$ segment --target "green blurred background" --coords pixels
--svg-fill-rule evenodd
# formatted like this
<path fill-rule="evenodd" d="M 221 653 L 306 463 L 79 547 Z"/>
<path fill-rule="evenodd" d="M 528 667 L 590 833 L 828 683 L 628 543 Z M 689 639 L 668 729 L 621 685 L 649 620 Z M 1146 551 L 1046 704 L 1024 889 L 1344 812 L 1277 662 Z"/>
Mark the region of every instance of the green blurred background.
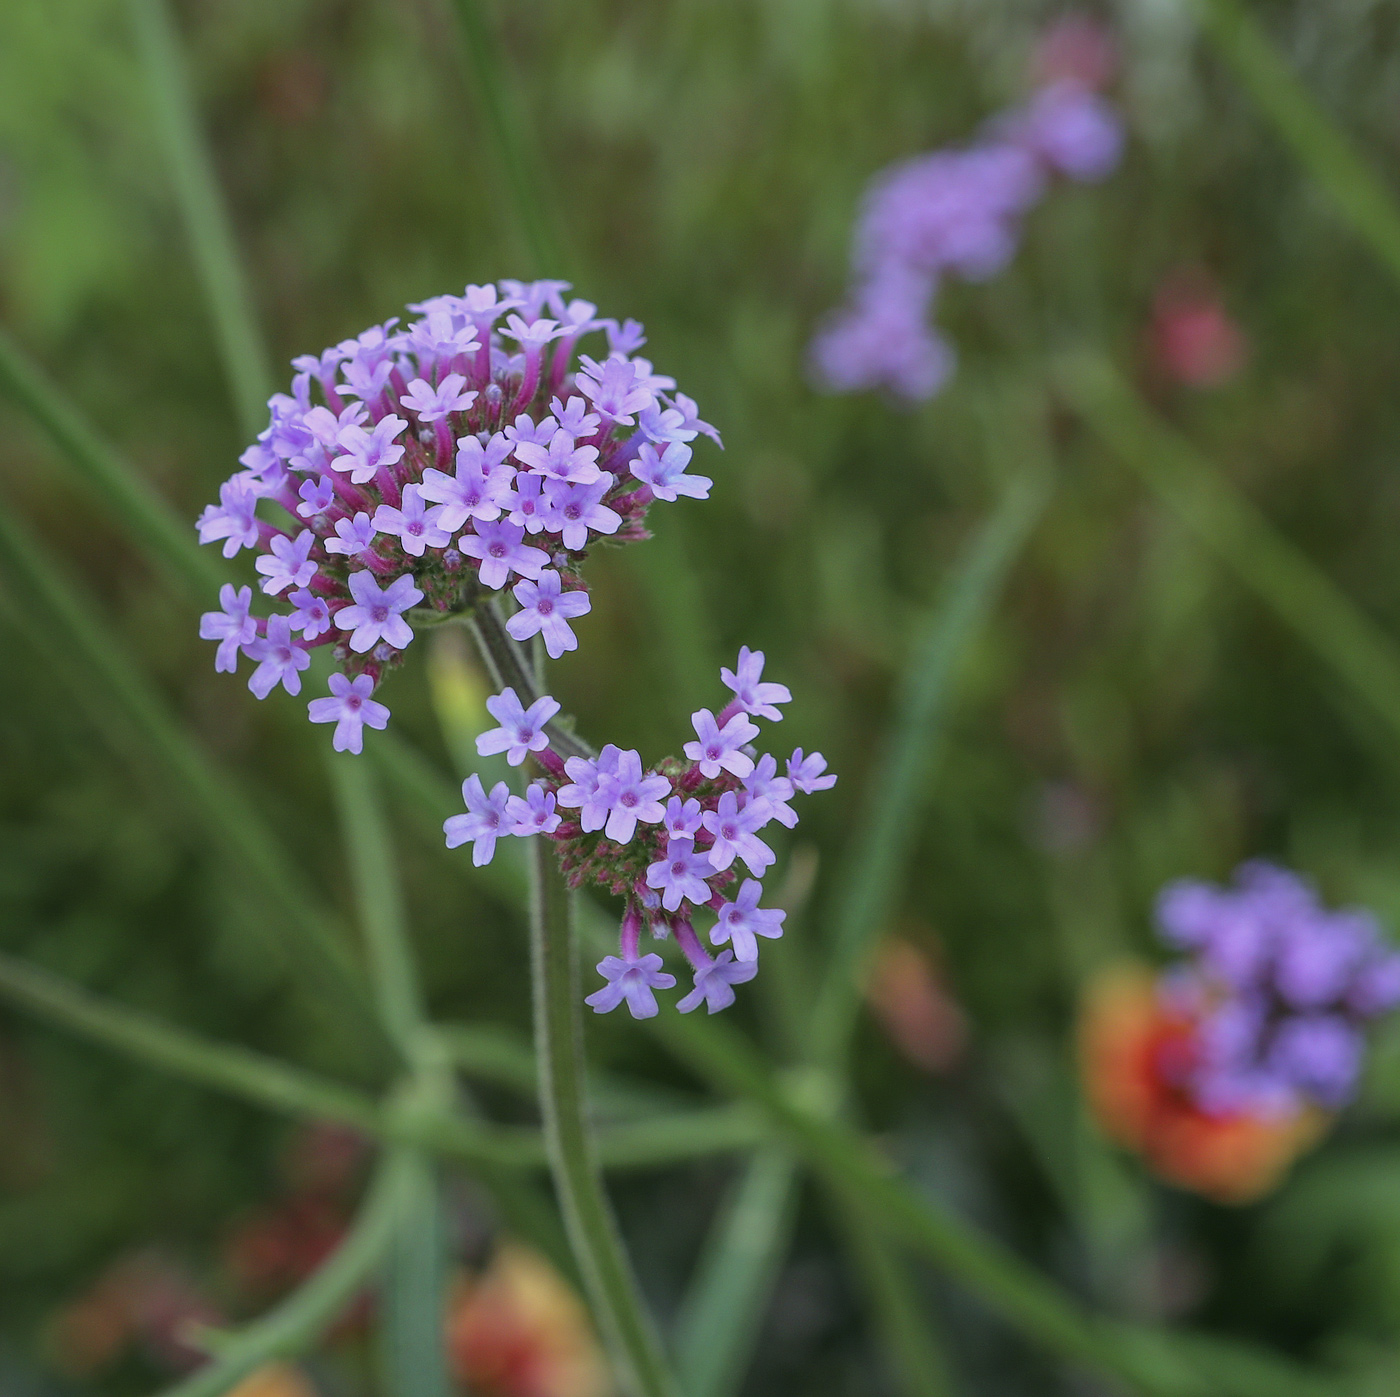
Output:
<path fill-rule="evenodd" d="M 1105 1309 L 1186 1318 L 1306 1356 L 1371 1364 L 1383 1392 L 1400 1326 L 1400 1036 L 1383 1030 L 1365 1097 L 1273 1198 L 1226 1210 L 1159 1187 L 1096 1141 L 1079 1108 L 1071 1063 L 1074 997 L 1091 969 L 1121 953 L 1151 954 L 1150 899 L 1169 876 L 1224 877 L 1239 859 L 1266 853 L 1315 875 L 1328 895 L 1400 917 L 1396 741 L 1048 389 L 1052 357 L 1068 345 L 1100 349 L 1370 615 L 1400 631 L 1397 291 L 1199 40 L 1179 0 L 1125 0 L 1100 12 L 1123 47 L 1115 88 L 1132 133 L 1122 169 L 1100 188 L 1060 187 L 1030 217 L 1017 263 L 989 285 L 950 287 L 939 314 L 962 353 L 956 380 L 927 408 L 816 394 L 805 373 L 807 340 L 844 291 L 851 221 L 864 183 L 887 161 L 959 139 L 1026 91 L 1028 54 L 1052 6 L 948 0 L 523 0 L 502 7 L 510 86 L 528 117 L 567 276 L 606 314 L 644 320 L 651 354 L 723 432 L 727 450 L 699 449 L 714 497 L 663 511 L 653 543 L 593 560 L 594 610 L 550 683 L 588 732 L 657 757 L 679 746 L 693 708 L 718 701 L 717 667 L 747 642 L 796 695 L 781 738 L 825 751 L 842 784 L 810 807 L 780 866 L 816 867 L 816 889 L 784 945 L 785 983 L 801 980 L 915 631 L 972 530 L 1029 457 L 1052 458 L 1056 493 L 964 667 L 890 930 L 923 950 L 968 1027 L 930 1071 L 871 1019 L 861 1025 L 855 1066 L 864 1113 L 928 1188 Z M 447 0 L 197 0 L 177 7 L 197 97 L 271 347 L 279 364 L 465 282 L 560 272 L 533 263 Z M 243 448 L 120 0 L 9 0 L 0 7 L 0 318 L 191 522 Z M 112 743 L 22 624 L 9 586 L 0 620 L 0 947 L 161 1016 L 332 1071 L 355 1072 L 267 946 L 255 902 L 140 750 Z M 146 1256 L 234 1315 L 267 1301 L 229 1266 L 230 1237 L 297 1186 L 294 1127 L 0 1010 L 0 1394 L 140 1393 L 169 1378 L 168 1356 L 140 1343 L 85 1368 L 65 1359 L 58 1318 L 122 1257 Z M 0 399 L 0 470 L 7 512 L 46 542 L 211 752 L 240 773 L 306 873 L 350 908 L 322 752 L 328 741 L 283 694 L 259 706 L 196 637 L 197 611 L 152 573 L 21 411 Z M 890 1390 L 828 1215 L 805 1196 L 746 1393 L 863 1394 Z M 435 1014 L 528 1028 L 524 940 L 516 912 L 470 882 L 405 812 L 399 843 Z M 1312 89 L 1387 176 L 1400 164 L 1400 6 L 1385 0 L 1257 7 Z M 649 1295 L 672 1315 L 733 1164 L 723 1159 L 616 1176 L 613 1189 Z M 922 1276 L 969 1394 L 1082 1391 L 951 1287 Z M 455 760 L 433 704 L 473 679 L 447 641 L 415 647 L 393 686 L 394 725 L 447 771 Z M 1234 322 L 1245 352 L 1209 386 L 1178 381 L 1161 324 L 1183 284 Z M 618 1016 L 589 1026 L 598 1060 L 676 1088 L 694 1084 Z M 464 1181 L 453 1196 L 457 1248 L 471 1259 L 495 1224 L 485 1196 Z M 755 984 L 737 1016 L 761 1038 L 776 1039 L 774 989 Z M 328 1392 L 365 1391 L 348 1361 L 319 1373 Z M 501 1119 L 527 1119 L 509 1097 L 484 1095 Z"/>

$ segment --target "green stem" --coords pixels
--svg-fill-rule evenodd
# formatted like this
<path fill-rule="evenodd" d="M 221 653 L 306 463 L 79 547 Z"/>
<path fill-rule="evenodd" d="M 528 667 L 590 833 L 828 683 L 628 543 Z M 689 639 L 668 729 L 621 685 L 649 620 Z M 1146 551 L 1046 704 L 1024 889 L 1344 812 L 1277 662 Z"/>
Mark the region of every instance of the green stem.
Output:
<path fill-rule="evenodd" d="M 379 1342 L 385 1391 L 396 1397 L 446 1397 L 450 1389 L 444 1337 L 446 1264 L 445 1225 L 436 1166 L 423 1152 L 414 1149 L 406 1162 L 411 1176 L 405 1205 L 381 1274 L 379 1291 L 383 1305 Z"/>
<path fill-rule="evenodd" d="M 623 1387 L 634 1397 L 679 1397 L 650 1319 L 645 1310 L 597 1170 L 585 1111 L 583 1074 L 582 995 L 572 923 L 571 897 L 548 841 L 537 839 L 530 842 L 532 876 L 531 945 L 537 1061 L 540 1069 L 540 1104 L 553 1176 L 565 1222 L 596 1317 L 611 1350 Z"/>
<path fill-rule="evenodd" d="M 166 1391 L 161 1397 L 221 1397 L 267 1362 L 301 1353 L 311 1345 L 353 1300 L 386 1255 L 415 1192 L 415 1167 L 410 1152 L 396 1151 L 379 1167 L 356 1221 L 337 1250 L 306 1283 L 264 1317 L 221 1342 L 212 1361 Z"/>
<path fill-rule="evenodd" d="M 1246 9 L 1235 0 L 1194 0 L 1196 8 L 1213 43 L 1314 180 L 1330 195 L 1344 218 L 1400 280 L 1400 211 L 1394 194 L 1356 152 L 1348 138 L 1324 112 Z"/>
<path fill-rule="evenodd" d="M 202 137 L 179 42 L 165 0 L 129 0 L 129 8 L 160 138 L 244 434 L 251 440 L 267 421 L 266 403 L 273 380 L 253 311 L 250 288 L 240 262 L 225 203 Z"/>
<path fill-rule="evenodd" d="M 916 815 L 927 791 L 929 764 L 940 735 L 956 670 L 994 603 L 1004 579 L 1050 495 L 1051 473 L 1039 467 L 1025 471 L 1007 490 L 998 507 L 974 537 L 929 620 L 905 672 L 893 733 L 871 779 L 865 818 L 856 822 L 857 842 L 838 892 L 832 950 L 811 1028 L 812 1057 L 828 1067 L 844 1060 L 857 1009 L 866 956 L 896 901 L 918 826 Z"/>
<path fill-rule="evenodd" d="M 493 15 L 487 12 L 485 0 L 453 0 L 468 59 L 503 174 L 509 185 L 519 224 L 537 276 L 558 276 L 564 273 L 565 261 L 551 218 L 547 215 L 539 157 L 528 135 L 515 84 L 510 79 L 509 62 Z"/>

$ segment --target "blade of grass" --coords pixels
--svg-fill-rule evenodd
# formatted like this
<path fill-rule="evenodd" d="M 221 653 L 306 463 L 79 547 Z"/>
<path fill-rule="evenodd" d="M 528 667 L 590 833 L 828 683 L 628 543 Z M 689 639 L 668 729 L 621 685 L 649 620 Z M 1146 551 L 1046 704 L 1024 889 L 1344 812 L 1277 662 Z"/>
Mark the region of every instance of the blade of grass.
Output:
<path fill-rule="evenodd" d="M 1229 63 L 1259 109 L 1270 120 L 1316 183 L 1329 194 L 1343 217 L 1396 277 L 1400 280 L 1400 203 L 1372 168 L 1357 153 L 1350 140 L 1324 112 L 1245 7 L 1236 0 L 1194 0 L 1205 29 L 1221 56 Z"/>
<path fill-rule="evenodd" d="M 167 581 L 201 601 L 212 597 L 230 576 L 214 554 L 198 546 L 192 522 L 179 517 L 140 474 L 104 441 L 58 387 L 6 332 L 0 329 L 0 389 L 8 393 L 51 438 L 59 450 L 125 528 L 134 543 Z"/>
<path fill-rule="evenodd" d="M 411 1151 L 394 1151 L 378 1168 L 354 1224 L 336 1251 L 303 1286 L 263 1317 L 236 1334 L 221 1337 L 213 1361 L 162 1393 L 162 1397 L 221 1397 L 270 1360 L 296 1355 L 313 1345 L 366 1284 L 389 1250 L 414 1194 L 415 1168 Z"/>
<path fill-rule="evenodd" d="M 1161 421 L 1107 361 L 1091 353 L 1063 357 L 1056 365 L 1056 380 L 1071 405 L 1142 479 L 1193 534 L 1267 604 L 1395 735 L 1400 736 L 1400 648 L 1213 466 L 1205 456 Z"/>
<path fill-rule="evenodd" d="M 168 166 L 243 433 L 250 441 L 265 424 L 272 379 L 261 335 L 257 327 L 249 284 L 240 262 L 225 202 L 202 135 L 178 38 L 165 0 L 129 0 L 129 10 L 160 140 Z"/>
<path fill-rule="evenodd" d="M 341 929 L 322 911 L 232 777 L 218 770 L 185 732 L 161 698 L 129 661 L 99 621 L 100 607 L 65 576 L 71 571 L 47 555 L 31 532 L 20 527 L 11 512 L 0 512 L 0 573 L 17 582 L 25 600 L 16 607 L 18 621 L 75 681 L 75 693 L 107 732 L 118 714 L 139 745 L 128 752 L 140 762 L 156 758 L 174 779 L 186 801 L 229 857 L 245 871 L 263 903 L 277 910 L 282 927 L 291 934 L 284 940 L 304 971 L 351 1013 L 346 1028 L 373 1026 L 364 980 L 349 954 Z"/>
<path fill-rule="evenodd" d="M 545 183 L 537 149 L 527 130 L 525 114 L 518 96 L 520 84 L 512 80 L 510 63 L 501 40 L 496 17 L 486 0 L 452 0 L 475 85 L 502 173 L 509 186 L 519 227 L 537 276 L 566 276 L 567 262 L 544 193 Z"/>
<path fill-rule="evenodd" d="M 676 1329 L 677 1372 L 687 1397 L 719 1397 L 737 1388 L 752 1356 L 766 1311 L 766 1304 L 790 1239 L 796 1208 L 797 1164 L 790 1150 L 775 1146 L 754 1153 L 710 1233 L 704 1254 L 688 1289 Z"/>
<path fill-rule="evenodd" d="M 864 818 L 856 821 L 857 841 L 837 890 L 831 956 L 812 1023 L 813 1056 L 826 1066 L 843 1060 L 859 1001 L 865 957 L 898 898 L 904 868 L 917 833 L 916 813 L 926 793 L 929 762 L 936 747 L 956 668 L 982 625 L 1019 550 L 1049 498 L 1052 480 L 1048 472 L 1036 468 L 1015 479 L 992 515 L 975 536 L 930 616 L 905 672 L 892 735 L 870 781 Z"/>
<path fill-rule="evenodd" d="M 380 1290 L 383 1306 L 379 1343 L 384 1390 L 396 1397 L 447 1397 L 449 1390 L 444 1325 L 446 1315 L 445 1290 L 447 1264 L 442 1203 L 435 1165 L 422 1151 L 414 1150 L 409 1153 L 408 1167 L 411 1173 L 407 1197 L 381 1272 Z"/>

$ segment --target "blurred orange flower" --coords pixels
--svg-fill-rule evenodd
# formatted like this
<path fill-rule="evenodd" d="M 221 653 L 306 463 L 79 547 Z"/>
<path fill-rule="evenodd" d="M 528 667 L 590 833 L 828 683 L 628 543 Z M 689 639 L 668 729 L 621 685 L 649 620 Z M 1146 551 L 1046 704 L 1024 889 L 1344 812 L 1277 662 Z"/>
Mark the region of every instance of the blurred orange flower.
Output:
<path fill-rule="evenodd" d="M 228 1393 L 226 1397 L 318 1397 L 318 1391 L 301 1369 L 289 1363 L 274 1362 L 257 1369 Z"/>
<path fill-rule="evenodd" d="M 1214 1115 L 1201 1111 L 1163 1069 L 1168 1061 L 1180 1061 L 1193 1052 L 1194 1021 L 1163 1005 L 1152 973 L 1138 967 L 1118 967 L 1103 973 L 1090 984 L 1081 1008 L 1079 1038 L 1081 1075 L 1093 1114 L 1104 1133 L 1115 1142 L 1141 1155 L 1149 1167 L 1165 1181 L 1223 1203 L 1244 1203 L 1259 1197 L 1275 1186 L 1294 1159 L 1318 1138 L 1327 1120 L 1323 1113 L 1308 1108 L 1283 1116 L 1263 1117 L 1241 1113 Z"/>
<path fill-rule="evenodd" d="M 927 953 L 909 941 L 889 937 L 878 947 L 866 987 L 866 998 L 885 1031 L 909 1060 L 930 1073 L 949 1071 L 961 1055 L 968 1034 L 965 1015 L 946 988 L 938 968 Z"/>
<path fill-rule="evenodd" d="M 554 1268 L 543 1257 L 516 1243 L 499 1245 L 490 1266 L 476 1279 L 461 1278 L 450 1301 L 447 1328 L 448 1359 L 455 1377 L 476 1397 L 604 1397 L 614 1389 L 582 1303 Z"/>

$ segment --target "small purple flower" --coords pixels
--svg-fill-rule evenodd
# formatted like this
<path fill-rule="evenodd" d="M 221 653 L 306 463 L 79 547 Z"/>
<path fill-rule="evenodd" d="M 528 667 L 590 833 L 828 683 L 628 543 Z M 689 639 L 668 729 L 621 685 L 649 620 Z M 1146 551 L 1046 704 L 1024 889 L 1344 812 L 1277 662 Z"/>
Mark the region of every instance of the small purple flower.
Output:
<path fill-rule="evenodd" d="M 615 533 L 621 523 L 621 516 L 600 502 L 613 482 L 612 474 L 602 473 L 593 483 L 584 485 L 561 482 L 551 479 L 545 481 L 546 509 L 544 527 L 550 531 L 560 533 L 565 547 L 577 551 L 587 547 L 589 530 L 604 534 Z"/>
<path fill-rule="evenodd" d="M 265 635 L 246 647 L 249 657 L 258 663 L 249 681 L 249 688 L 259 700 L 265 699 L 280 682 L 293 697 L 301 690 L 300 672 L 310 665 L 310 654 L 292 635 L 290 617 L 278 614 L 268 617 Z"/>
<path fill-rule="evenodd" d="M 322 474 L 313 479 L 303 480 L 298 492 L 301 503 L 297 508 L 297 514 L 304 519 L 310 519 L 329 510 L 335 502 L 334 482 L 328 474 Z"/>
<path fill-rule="evenodd" d="M 401 399 L 403 406 L 411 410 L 425 423 L 433 423 L 455 412 L 464 412 L 471 407 L 477 396 L 475 391 L 463 392 L 465 376 L 451 372 L 444 377 L 441 383 L 435 388 L 422 378 L 416 378 L 408 384 L 408 391 Z"/>
<path fill-rule="evenodd" d="M 775 818 L 789 829 L 794 828 L 798 822 L 798 816 L 788 803 L 794 794 L 791 780 L 776 775 L 776 761 L 771 754 L 763 754 L 758 760 L 752 773 L 742 781 L 752 807 L 761 807 L 764 813 L 764 820 Z"/>
<path fill-rule="evenodd" d="M 522 413 L 517 416 L 514 423 L 505 426 L 503 434 L 513 447 L 522 444 L 533 445 L 543 448 L 547 447 L 558 429 L 558 424 L 552 416 L 547 416 L 537 423 L 527 414 Z"/>
<path fill-rule="evenodd" d="M 591 601 L 584 590 L 563 591 L 561 575 L 550 568 L 539 573 L 538 582 L 523 581 L 515 586 L 512 592 L 522 609 L 507 620 L 506 629 L 516 641 L 522 641 L 542 632 L 548 656 L 555 659 L 576 648 L 578 642 L 567 621 L 591 611 Z"/>
<path fill-rule="evenodd" d="M 674 976 L 662 970 L 662 958 L 654 952 L 628 961 L 615 956 L 608 956 L 598 963 L 597 970 L 609 984 L 586 997 L 585 1001 L 598 1013 L 609 1013 L 625 1000 L 633 1017 L 640 1020 L 654 1017 L 659 1012 L 653 991 L 657 989 L 669 989 L 676 984 Z"/>
<path fill-rule="evenodd" d="M 804 794 L 811 794 L 833 787 L 837 780 L 836 774 L 825 774 L 827 763 L 821 753 L 815 752 L 805 756 L 802 748 L 796 748 L 787 763 L 787 778 L 794 790 Z"/>
<path fill-rule="evenodd" d="M 693 726 L 699 740 L 684 744 L 684 754 L 699 765 L 702 775 L 713 780 L 722 768 L 742 779 L 754 771 L 754 761 L 740 749 L 759 735 L 759 730 L 744 713 L 735 714 L 720 730 L 713 714 L 707 708 L 692 714 Z"/>
<path fill-rule="evenodd" d="M 409 573 L 402 575 L 382 590 L 367 569 L 350 574 L 348 584 L 355 603 L 335 613 L 335 625 L 342 630 L 351 631 L 350 648 L 357 653 L 365 653 L 381 639 L 397 649 L 403 649 L 413 640 L 413 632 L 401 615 L 424 599 Z"/>
<path fill-rule="evenodd" d="M 606 332 L 609 344 L 610 355 L 626 357 L 647 344 L 643 323 L 630 317 L 620 324 L 616 319 L 609 318 L 599 322 Z"/>
<path fill-rule="evenodd" d="M 383 730 L 389 721 L 390 711 L 385 705 L 372 699 L 374 680 L 369 674 L 361 674 L 352 680 L 339 673 L 329 675 L 331 697 L 312 700 L 309 704 L 310 721 L 314 723 L 336 722 L 332 745 L 334 750 L 360 754 L 363 746 L 363 729 L 365 725 L 377 730 Z"/>
<path fill-rule="evenodd" d="M 744 647 L 739 651 L 737 672 L 724 667 L 720 670 L 722 682 L 734 692 L 739 710 L 754 716 L 763 717 L 778 722 L 783 717 L 774 704 L 791 702 L 792 695 L 787 686 L 778 683 L 761 681 L 761 676 L 765 661 L 764 653 Z"/>
<path fill-rule="evenodd" d="M 509 518 L 512 523 L 524 527 L 531 535 L 539 532 L 545 527 L 544 520 L 548 502 L 544 494 L 545 478 L 526 471 L 521 471 L 515 474 L 512 488 L 507 492 L 503 507 L 509 510 Z"/>
<path fill-rule="evenodd" d="M 325 599 L 304 588 L 293 592 L 289 598 L 296 610 L 291 620 L 292 629 L 301 631 L 304 641 L 311 641 L 330 629 L 332 625 L 332 617 Z"/>
<path fill-rule="evenodd" d="M 703 906 L 710 898 L 711 892 L 706 880 L 712 871 L 707 855 L 696 852 L 693 840 L 672 838 L 668 840 L 665 857 L 649 865 L 646 872 L 646 885 L 661 892 L 664 909 L 673 912 L 678 910 L 684 898 L 699 906 Z"/>
<path fill-rule="evenodd" d="M 576 439 L 592 436 L 597 430 L 600 424 L 600 418 L 595 414 L 588 412 L 586 401 L 581 397 L 573 396 L 563 405 L 557 397 L 551 400 L 551 411 L 560 429 Z"/>
<path fill-rule="evenodd" d="M 603 418 L 613 423 L 631 426 L 634 421 L 634 415 L 655 404 L 655 393 L 643 382 L 639 382 L 638 367 L 631 362 L 618 358 L 610 358 L 601 364 L 587 356 L 581 356 L 581 368 L 576 377 L 578 388 Z"/>
<path fill-rule="evenodd" d="M 510 496 L 510 485 L 517 472 L 504 461 L 510 445 L 501 434 L 496 434 L 484 448 L 476 437 L 462 437 L 458 443 L 455 477 L 431 468 L 424 471 L 421 491 L 425 499 L 437 501 L 443 506 L 438 519 L 439 527 L 450 532 L 461 528 L 469 517 L 488 522 L 497 519 Z"/>
<path fill-rule="evenodd" d="M 451 533 L 443 525 L 444 506 L 428 506 L 418 485 L 410 484 L 403 489 L 401 507 L 397 508 L 384 504 L 379 505 L 373 520 L 375 528 L 385 533 L 397 536 L 404 551 L 413 557 L 421 557 L 427 547 L 442 548 L 451 543 Z"/>
<path fill-rule="evenodd" d="M 666 811 L 660 802 L 671 794 L 671 783 L 666 777 L 654 774 L 644 776 L 639 754 L 634 750 L 619 752 L 611 772 L 600 778 L 600 794 L 607 799 L 610 811 L 605 830 L 607 837 L 622 845 L 631 842 L 638 822 L 656 824 L 663 820 Z"/>
<path fill-rule="evenodd" d="M 781 936 L 785 912 L 778 909 L 762 909 L 757 906 L 763 887 L 756 879 L 746 879 L 733 902 L 725 902 L 719 912 L 717 921 L 710 933 L 711 942 L 717 946 L 729 942 L 738 961 L 756 961 L 758 954 L 756 937 L 777 938 Z"/>
<path fill-rule="evenodd" d="M 234 477 L 220 486 L 220 504 L 205 507 L 197 522 L 199 541 L 204 544 L 221 539 L 225 540 L 222 552 L 225 558 L 233 558 L 242 547 L 254 547 L 260 537 L 255 511 L 258 496 L 250 487 L 248 482 Z"/>
<path fill-rule="evenodd" d="M 369 514 L 362 511 L 355 514 L 354 519 L 339 519 L 335 525 L 335 536 L 325 539 L 325 547 L 328 553 L 343 554 L 353 557 L 365 552 L 372 546 L 377 534 Z"/>
<path fill-rule="evenodd" d="M 677 1003 L 678 1012 L 689 1013 L 705 1001 L 709 1014 L 719 1012 L 733 1004 L 736 997 L 732 986 L 753 979 L 757 972 L 757 960 L 736 960 L 732 952 L 726 949 L 716 958 L 697 967 L 694 972 L 694 988 Z"/>
<path fill-rule="evenodd" d="M 730 867 L 736 856 L 742 858 L 751 873 L 760 878 L 777 859 L 771 848 L 756 836 L 755 830 L 765 824 L 769 817 L 761 802 L 740 808 L 735 792 L 727 791 L 720 796 L 716 810 L 704 812 L 703 826 L 714 838 L 708 856 L 713 869 L 721 871 Z"/>
<path fill-rule="evenodd" d="M 556 322 L 547 318 L 539 318 L 528 323 L 518 315 L 509 315 L 502 334 L 517 341 L 523 350 L 536 351 L 565 332 Z"/>
<path fill-rule="evenodd" d="M 468 813 L 451 817 L 443 825 L 447 848 L 452 849 L 469 842 L 473 843 L 473 863 L 476 867 L 488 864 L 493 857 L 497 839 L 510 831 L 503 828 L 508 818 L 509 789 L 504 781 L 498 782 L 487 795 L 478 775 L 473 774 L 463 783 L 462 792 Z"/>
<path fill-rule="evenodd" d="M 617 772 L 621 751 L 609 743 L 602 750 L 596 760 L 572 756 L 565 761 L 565 769 L 571 783 L 562 787 L 558 794 L 558 803 L 565 808 L 576 808 L 580 810 L 580 824 L 585 833 L 602 829 L 609 816 L 611 795 L 607 781 Z"/>
<path fill-rule="evenodd" d="M 1075 180 L 1095 183 L 1110 174 L 1117 165 L 1123 150 L 1124 136 L 1121 120 L 1105 100 L 1078 83 L 1063 81 L 1049 85 L 1038 92 L 1022 115 L 1011 123 L 1010 133 L 1063 175 Z"/>
<path fill-rule="evenodd" d="M 694 798 L 686 799 L 683 803 L 681 797 L 673 795 L 668 802 L 664 819 L 664 826 L 669 836 L 676 838 L 694 838 L 702 826 L 702 809 L 698 800 Z"/>
<path fill-rule="evenodd" d="M 653 444 L 644 443 L 640 446 L 637 457 L 630 465 L 631 474 L 649 487 L 656 498 L 673 503 L 679 494 L 700 499 L 707 499 L 713 482 L 709 478 L 687 474 L 685 468 L 692 456 L 691 448 L 677 441 L 666 446 L 664 453 L 659 456 Z"/>
<path fill-rule="evenodd" d="M 487 709 L 500 725 L 479 735 L 475 741 L 479 755 L 493 755 L 505 751 L 509 765 L 519 766 L 530 752 L 541 751 L 550 744 L 544 727 L 560 710 L 561 705 L 550 696 L 541 696 L 527 710 L 523 707 L 513 687 L 507 687 L 501 693 L 486 700 Z"/>
<path fill-rule="evenodd" d="M 475 532 L 463 535 L 459 541 L 461 552 L 479 561 L 479 575 L 483 586 L 497 591 L 505 586 L 512 570 L 525 578 L 538 578 L 549 561 L 549 555 L 542 550 L 523 544 L 524 528 L 504 520 L 492 521 L 478 521 L 474 526 Z"/>
<path fill-rule="evenodd" d="M 555 811 L 556 796 L 539 783 L 533 783 L 527 787 L 525 799 L 512 795 L 507 802 L 508 834 L 524 837 L 540 834 L 552 834 L 561 822 L 561 816 Z"/>
<path fill-rule="evenodd" d="M 255 563 L 256 570 L 265 576 L 260 588 L 266 593 L 275 595 L 289 587 L 307 587 L 316 575 L 317 565 L 308 557 L 316 541 L 315 535 L 310 529 L 303 529 L 295 539 L 276 534 L 270 540 L 271 556 L 260 556 Z"/>
<path fill-rule="evenodd" d="M 515 448 L 515 458 L 535 473 L 550 479 L 585 485 L 590 485 L 599 479 L 601 473 L 597 465 L 598 449 L 592 446 L 575 447 L 573 435 L 561 429 L 555 432 L 546 448 L 534 443 L 519 442 Z"/>
<path fill-rule="evenodd" d="M 215 664 L 216 672 L 236 672 L 239 652 L 257 640 L 257 622 L 250 614 L 252 595 L 251 587 L 245 585 L 237 590 L 230 584 L 222 584 L 219 595 L 221 610 L 201 615 L 199 635 L 202 639 L 219 641 Z"/>
<path fill-rule="evenodd" d="M 331 460 L 332 469 L 349 473 L 353 484 L 365 484 L 374 479 L 379 470 L 396 464 L 404 455 L 405 447 L 394 440 L 408 427 L 407 421 L 394 415 L 383 417 L 368 434 L 361 426 L 349 426 L 339 431 L 336 442 L 348 453 Z"/>
<path fill-rule="evenodd" d="M 1326 1107 L 1339 1108 L 1350 1097 L 1360 1072 L 1364 1046 L 1359 1032 L 1342 1018 L 1334 1015 L 1312 1015 L 1288 1019 L 1275 1031 L 1267 1067 L 1303 1092 L 1314 1097 Z"/>

